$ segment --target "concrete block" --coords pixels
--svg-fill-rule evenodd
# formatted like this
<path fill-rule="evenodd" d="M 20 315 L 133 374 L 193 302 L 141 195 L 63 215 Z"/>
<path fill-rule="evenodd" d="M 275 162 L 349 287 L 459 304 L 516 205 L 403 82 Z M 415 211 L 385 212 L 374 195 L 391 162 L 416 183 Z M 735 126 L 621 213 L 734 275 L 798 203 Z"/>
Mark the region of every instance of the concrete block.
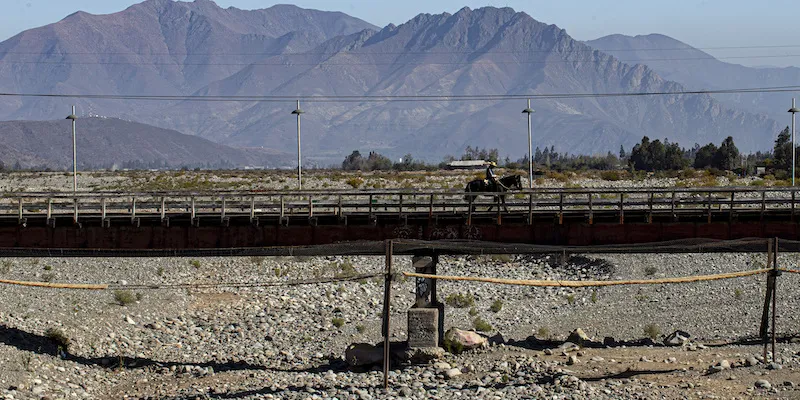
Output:
<path fill-rule="evenodd" d="M 439 310 L 435 308 L 412 308 L 408 310 L 408 345 L 413 348 L 430 347 L 438 347 L 439 343 Z"/>

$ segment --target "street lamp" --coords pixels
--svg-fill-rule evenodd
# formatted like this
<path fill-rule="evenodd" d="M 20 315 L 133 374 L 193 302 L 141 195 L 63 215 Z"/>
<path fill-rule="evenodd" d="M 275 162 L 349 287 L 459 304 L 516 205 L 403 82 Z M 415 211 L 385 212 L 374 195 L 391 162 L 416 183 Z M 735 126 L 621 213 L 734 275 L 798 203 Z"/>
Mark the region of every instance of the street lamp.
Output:
<path fill-rule="evenodd" d="M 77 177 L 76 154 L 76 123 L 77 117 L 75 114 L 75 107 L 73 104 L 72 109 L 72 113 L 65 118 L 72 121 L 72 141 L 73 175 L 73 191 L 77 193 Z"/>
<path fill-rule="evenodd" d="M 795 184 L 795 154 L 796 150 L 795 145 L 795 113 L 800 112 L 800 109 L 796 108 L 795 104 L 795 100 L 793 97 L 792 102 L 792 107 L 788 110 L 792 115 L 792 130 L 791 134 L 792 140 L 792 186 L 796 185 Z"/>
<path fill-rule="evenodd" d="M 528 153 L 529 157 L 529 188 L 533 189 L 533 169 L 532 140 L 532 133 L 531 114 L 535 112 L 531 107 L 531 101 L 532 100 L 528 99 L 527 104 L 527 108 L 521 112 L 527 114 L 528 124 L 528 145 L 529 149 Z"/>
<path fill-rule="evenodd" d="M 300 102 L 301 101 L 297 100 L 297 106 L 296 110 L 292 111 L 292 114 L 295 114 L 297 117 L 297 144 L 298 166 L 298 189 L 302 191 L 302 183 L 301 160 L 301 155 L 300 132 L 300 116 L 305 112 L 300 109 Z"/>

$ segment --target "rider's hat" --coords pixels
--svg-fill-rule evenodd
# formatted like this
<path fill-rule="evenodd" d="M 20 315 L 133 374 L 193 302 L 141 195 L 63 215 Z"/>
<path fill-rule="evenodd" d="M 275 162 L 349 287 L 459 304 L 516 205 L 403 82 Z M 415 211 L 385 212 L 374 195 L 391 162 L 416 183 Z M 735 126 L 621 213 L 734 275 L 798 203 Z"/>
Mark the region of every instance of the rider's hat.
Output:
<path fill-rule="evenodd" d="M 492 161 L 490 161 L 489 160 L 488 165 L 495 167 L 497 166 L 496 162 Z"/>

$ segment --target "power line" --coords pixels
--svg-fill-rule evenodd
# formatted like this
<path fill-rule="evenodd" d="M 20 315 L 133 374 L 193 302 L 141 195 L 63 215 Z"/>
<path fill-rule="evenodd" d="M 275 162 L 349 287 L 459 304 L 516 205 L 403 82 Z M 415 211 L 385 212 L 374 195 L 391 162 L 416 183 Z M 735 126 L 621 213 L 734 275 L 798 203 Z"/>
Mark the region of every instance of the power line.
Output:
<path fill-rule="evenodd" d="M 193 56 L 197 55 L 208 56 L 297 56 L 320 55 L 348 54 L 379 55 L 438 54 L 517 54 L 548 53 L 552 50 L 495 50 L 484 52 L 477 50 L 426 51 L 382 51 L 377 53 L 349 50 L 351 51 L 327 52 L 309 52 L 295 53 L 273 52 L 233 53 L 204 53 L 194 52 L 190 53 L 172 52 L 160 52 L 138 53 L 132 51 L 124 52 L 73 52 L 69 51 L 52 53 L 29 51 L 0 51 L 0 54 L 43 55 L 123 55 L 146 56 L 154 55 L 169 56 Z M 572 50 L 571 52 L 629 52 L 652 51 L 719 50 L 771 49 L 790 48 L 800 48 L 800 45 L 765 45 L 743 46 L 723 46 L 698 48 L 686 45 L 686 47 L 658 48 L 646 48 L 632 49 L 628 48 L 610 49 L 589 48 Z"/>
<path fill-rule="evenodd" d="M 495 101 L 525 99 L 529 98 L 542 100 L 555 99 L 603 98 L 618 97 L 663 96 L 728 94 L 743 93 L 772 93 L 795 92 L 800 91 L 800 85 L 751 88 L 741 88 L 710 90 L 698 90 L 638 92 L 578 93 L 518 94 L 486 94 L 464 95 L 291 95 L 255 96 L 228 96 L 138 95 L 66 94 L 8 93 L 0 93 L 0 97 L 70 98 L 116 100 L 171 101 L 237 102 L 284 102 L 298 100 L 309 102 L 334 102 L 338 103 L 359 102 L 415 102 L 434 101 L 438 102 L 447 101 Z"/>
<path fill-rule="evenodd" d="M 210 62 L 198 63 L 158 62 L 149 62 L 139 61 L 135 62 L 101 61 L 70 61 L 66 60 L 58 61 L 26 61 L 0 60 L 0 64 L 7 64 L 24 65 L 28 64 L 39 65 L 119 65 L 190 66 L 266 66 L 285 67 L 308 66 L 392 66 L 415 65 L 467 65 L 482 61 L 490 61 L 495 64 L 528 65 L 541 65 L 587 63 L 605 63 L 613 60 L 609 58 L 601 60 L 552 60 L 548 61 L 496 60 L 479 59 L 470 61 L 438 62 L 425 61 L 415 62 L 332 62 L 322 61 L 314 63 L 280 62 L 226 63 L 214 63 Z M 800 57 L 800 53 L 780 55 L 744 56 L 714 57 L 665 58 L 614 60 L 623 63 L 639 63 L 669 61 L 667 62 L 684 61 L 719 60 L 744 59 L 787 58 Z"/>

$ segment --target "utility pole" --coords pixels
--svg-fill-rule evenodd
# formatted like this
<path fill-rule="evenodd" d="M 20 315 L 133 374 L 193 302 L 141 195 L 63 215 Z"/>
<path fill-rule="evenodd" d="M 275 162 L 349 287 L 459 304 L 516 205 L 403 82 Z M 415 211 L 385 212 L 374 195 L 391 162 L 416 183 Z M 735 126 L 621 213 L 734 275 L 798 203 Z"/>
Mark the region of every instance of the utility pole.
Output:
<path fill-rule="evenodd" d="M 795 186 L 795 169 L 796 159 L 795 136 L 795 113 L 800 112 L 800 110 L 795 105 L 795 97 L 792 100 L 792 108 L 788 110 L 792 115 L 791 133 L 792 143 L 792 186 Z"/>
<path fill-rule="evenodd" d="M 66 119 L 72 120 L 72 148 L 73 170 L 73 192 L 77 192 L 77 174 L 76 151 L 76 121 L 77 117 L 75 114 L 75 107 L 73 104 L 72 108 L 72 112 Z"/>
<path fill-rule="evenodd" d="M 529 98 L 527 101 L 527 108 L 521 112 L 527 114 L 528 126 L 528 147 L 529 149 L 528 153 L 529 163 L 529 188 L 533 189 L 533 165 L 532 142 L 532 127 L 531 114 L 535 112 L 531 107 L 531 101 Z"/>
<path fill-rule="evenodd" d="M 302 179 L 301 156 L 301 152 L 300 129 L 300 116 L 305 112 L 300 109 L 300 102 L 301 101 L 297 100 L 297 108 L 291 113 L 297 115 L 297 142 L 298 172 L 297 174 L 298 178 L 298 189 L 302 191 Z"/>

